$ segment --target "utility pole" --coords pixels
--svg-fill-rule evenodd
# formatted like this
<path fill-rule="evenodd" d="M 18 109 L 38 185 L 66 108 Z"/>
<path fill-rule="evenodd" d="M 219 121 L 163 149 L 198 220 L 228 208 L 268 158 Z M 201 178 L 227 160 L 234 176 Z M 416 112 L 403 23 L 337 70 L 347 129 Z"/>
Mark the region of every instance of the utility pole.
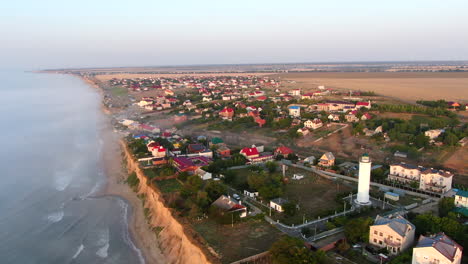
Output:
<path fill-rule="evenodd" d="M 233 213 L 231 213 L 232 219 L 232 228 L 233 226 Z"/>

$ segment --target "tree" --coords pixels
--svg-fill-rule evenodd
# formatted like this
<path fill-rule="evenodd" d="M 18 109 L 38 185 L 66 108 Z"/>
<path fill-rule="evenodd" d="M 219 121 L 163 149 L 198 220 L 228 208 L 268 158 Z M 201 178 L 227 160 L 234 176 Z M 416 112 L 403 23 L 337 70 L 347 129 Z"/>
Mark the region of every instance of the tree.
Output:
<path fill-rule="evenodd" d="M 293 202 L 289 202 L 283 205 L 284 213 L 288 216 L 293 216 L 295 215 L 297 211 L 297 207 L 296 203 Z"/>
<path fill-rule="evenodd" d="M 297 263 L 308 264 L 324 264 L 331 263 L 330 261 L 324 252 L 320 250 L 316 252 L 313 252 L 304 246 L 304 244 L 301 240 L 287 236 L 284 236 L 273 244 L 269 251 L 271 255 L 273 264 L 293 264 Z"/>
<path fill-rule="evenodd" d="M 423 147 L 427 147 L 429 144 L 429 137 L 426 136 L 422 133 L 416 136 L 414 140 L 415 145 L 420 148 Z"/>
<path fill-rule="evenodd" d="M 452 146 L 457 145 L 458 141 L 458 139 L 456 135 L 450 132 L 447 132 L 444 137 L 444 144 L 449 145 L 447 146 Z"/>
<path fill-rule="evenodd" d="M 266 161 L 265 167 L 267 168 L 270 173 L 274 173 L 277 169 L 278 167 L 277 163 L 272 161 L 268 161 L 267 163 Z"/>
<path fill-rule="evenodd" d="M 352 243 L 363 242 L 364 242 L 368 241 L 369 231 L 369 227 L 372 223 L 372 219 L 368 217 L 366 218 L 358 217 L 360 218 L 355 218 L 350 220 L 346 223 L 344 227 L 347 240 Z"/>
<path fill-rule="evenodd" d="M 260 188 L 264 186 L 266 182 L 266 176 L 263 174 L 265 173 L 251 173 L 247 178 L 247 182 L 250 188 L 254 189 L 255 190 L 260 190 Z"/>
<path fill-rule="evenodd" d="M 298 160 L 298 156 L 296 154 L 292 153 L 290 153 L 289 155 L 288 153 L 287 159 L 292 161 L 296 161 Z"/>
<path fill-rule="evenodd" d="M 216 200 L 217 199 L 223 194 L 227 192 L 227 190 L 225 186 L 220 184 L 220 183 L 214 181 L 210 181 L 205 188 L 206 193 L 207 191 L 208 198 L 212 201 Z"/>

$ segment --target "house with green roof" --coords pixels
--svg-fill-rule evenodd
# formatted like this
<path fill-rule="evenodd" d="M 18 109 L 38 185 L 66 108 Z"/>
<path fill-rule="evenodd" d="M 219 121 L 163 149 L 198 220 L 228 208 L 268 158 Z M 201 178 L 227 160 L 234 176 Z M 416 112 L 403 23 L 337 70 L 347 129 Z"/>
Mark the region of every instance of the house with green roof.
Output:
<path fill-rule="evenodd" d="M 210 146 L 221 144 L 225 143 L 224 142 L 221 138 L 217 137 L 213 137 L 210 142 L 210 144 L 209 142 Z"/>
<path fill-rule="evenodd" d="M 455 212 L 460 213 L 467 217 L 468 217 L 468 191 L 462 190 L 458 190 L 455 196 L 454 200 L 454 204 L 456 208 L 454 210 Z"/>

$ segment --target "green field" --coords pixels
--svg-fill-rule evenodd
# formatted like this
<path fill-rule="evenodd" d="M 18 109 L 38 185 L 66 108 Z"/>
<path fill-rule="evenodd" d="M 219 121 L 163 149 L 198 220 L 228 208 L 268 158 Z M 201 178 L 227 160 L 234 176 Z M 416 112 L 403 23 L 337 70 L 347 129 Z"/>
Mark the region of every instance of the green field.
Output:
<path fill-rule="evenodd" d="M 128 92 L 126 88 L 118 87 L 113 87 L 109 90 L 111 91 L 112 95 L 117 96 L 126 96 Z"/>
<path fill-rule="evenodd" d="M 169 180 L 154 181 L 154 183 L 158 186 L 159 190 L 163 193 L 169 193 L 179 191 L 182 186 L 180 182 L 176 179 L 167 179 Z"/>

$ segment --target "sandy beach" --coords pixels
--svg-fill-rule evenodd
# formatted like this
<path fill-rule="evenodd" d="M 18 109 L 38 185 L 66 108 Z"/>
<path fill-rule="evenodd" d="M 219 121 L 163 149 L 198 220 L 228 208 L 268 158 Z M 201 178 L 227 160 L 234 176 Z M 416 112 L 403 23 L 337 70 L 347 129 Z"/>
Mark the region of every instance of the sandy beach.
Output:
<path fill-rule="evenodd" d="M 166 263 L 165 258 L 159 247 L 159 243 L 155 234 L 151 229 L 144 215 L 144 208 L 142 202 L 137 195 L 125 182 L 128 175 L 123 165 L 124 163 L 120 141 L 120 135 L 114 132 L 109 115 L 111 113 L 103 104 L 101 109 L 105 115 L 104 116 L 100 133 L 103 139 L 103 164 L 107 180 L 106 185 L 102 190 L 101 195 L 112 195 L 120 197 L 125 200 L 129 204 L 131 215 L 129 221 L 129 229 L 132 239 L 136 246 L 141 252 L 146 263 Z M 85 78 L 81 78 L 90 86 L 97 89 L 97 90 L 103 98 L 103 92 L 100 87 L 90 80 Z"/>
<path fill-rule="evenodd" d="M 142 252 L 145 259 L 146 263 L 166 263 L 165 258 L 159 247 L 159 243 L 155 234 L 150 228 L 144 215 L 144 208 L 142 202 L 137 195 L 125 182 L 127 174 L 124 168 L 118 134 L 114 133 L 110 125 L 110 121 L 106 116 L 107 122 L 106 127 L 102 130 L 102 135 L 104 139 L 103 154 L 105 173 L 107 177 L 107 184 L 103 191 L 103 195 L 116 195 L 126 200 L 131 207 L 131 215 L 129 223 L 129 227 L 132 239 L 136 245 Z"/>

